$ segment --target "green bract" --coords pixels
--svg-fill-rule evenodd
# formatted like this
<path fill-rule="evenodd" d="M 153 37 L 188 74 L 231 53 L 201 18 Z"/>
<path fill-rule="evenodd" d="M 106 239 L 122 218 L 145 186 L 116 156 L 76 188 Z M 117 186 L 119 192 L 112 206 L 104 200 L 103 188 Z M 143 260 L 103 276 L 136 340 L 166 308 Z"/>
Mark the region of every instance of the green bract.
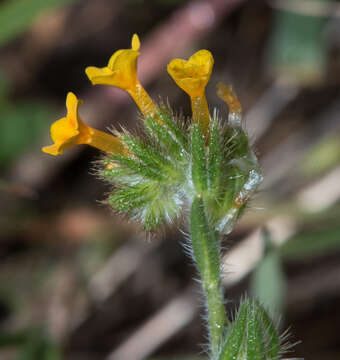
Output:
<path fill-rule="evenodd" d="M 270 318 L 265 310 L 257 301 L 253 300 L 245 299 L 241 304 L 234 320 L 227 329 L 225 337 L 218 360 L 275 360 L 281 358 L 281 355 L 291 347 L 284 343 L 286 335 L 280 337 L 278 327 Z"/>
<path fill-rule="evenodd" d="M 148 116 L 143 123 L 144 135 L 136 136 L 126 133 L 119 136 L 127 151 L 126 155 L 111 154 L 106 156 L 101 176 L 115 187 L 108 200 L 113 209 L 140 221 L 147 230 L 153 230 L 165 223 L 170 223 L 181 215 L 182 211 L 189 210 L 194 198 L 199 194 L 207 205 L 209 219 L 216 231 L 225 234 L 229 233 L 250 195 L 254 192 L 262 177 L 256 158 L 249 145 L 247 134 L 240 126 L 225 124 L 216 116 L 211 120 L 208 136 L 203 135 L 198 124 L 185 125 L 183 120 L 175 116 L 168 108 L 161 106 L 155 116 Z"/>

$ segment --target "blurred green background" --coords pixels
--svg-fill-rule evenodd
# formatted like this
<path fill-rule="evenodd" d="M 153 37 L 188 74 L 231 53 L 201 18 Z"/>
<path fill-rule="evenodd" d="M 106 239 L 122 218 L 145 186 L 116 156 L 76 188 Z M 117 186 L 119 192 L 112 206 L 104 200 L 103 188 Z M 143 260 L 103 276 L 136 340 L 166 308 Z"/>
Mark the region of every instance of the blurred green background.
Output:
<path fill-rule="evenodd" d="M 87 123 L 102 130 L 123 126 L 135 132 L 138 116 L 135 104 L 119 90 L 103 86 L 92 87 L 84 72 L 87 65 L 104 66 L 115 50 L 129 47 L 132 34 L 138 33 L 142 42 L 139 70 L 141 80 L 153 98 L 168 101 L 177 112 L 190 116 L 190 102 L 166 73 L 166 64 L 175 57 L 186 58 L 199 49 L 208 48 L 215 57 L 214 71 L 207 89 L 208 103 L 226 118 L 227 110 L 215 94 L 216 82 L 222 81 L 233 85 L 243 105 L 244 121 L 264 170 L 265 180 L 233 233 L 225 239 L 224 282 L 231 316 L 244 292 L 258 296 L 276 318 L 281 313 L 282 330 L 290 326 L 291 342 L 300 341 L 291 357 L 331 360 L 340 358 L 340 123 L 340 2 L 321 0 L 201 0 L 130 0 L 124 1 L 96 0 L 1 0 L 0 8 L 0 360 L 78 360 L 198 359 L 205 334 L 200 315 L 202 309 L 198 285 L 191 280 L 197 276 L 182 248 L 185 238 L 181 232 L 171 228 L 163 229 L 157 234 L 145 234 L 139 225 L 113 214 L 103 201 L 109 188 L 93 175 L 95 163 L 100 157 L 100 153 L 85 147 L 72 148 L 61 157 L 52 157 L 41 152 L 41 147 L 50 144 L 49 126 L 64 114 L 66 93 L 72 91 L 85 102 L 80 113 Z"/>

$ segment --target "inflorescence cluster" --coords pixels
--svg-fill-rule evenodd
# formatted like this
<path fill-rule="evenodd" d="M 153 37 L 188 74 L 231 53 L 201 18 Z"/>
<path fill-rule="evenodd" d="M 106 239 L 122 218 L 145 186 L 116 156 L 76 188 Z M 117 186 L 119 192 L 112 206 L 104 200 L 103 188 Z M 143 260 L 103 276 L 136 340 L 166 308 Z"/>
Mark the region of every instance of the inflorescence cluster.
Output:
<path fill-rule="evenodd" d="M 167 106 L 154 103 L 138 80 L 137 73 L 137 61 L 139 54 L 140 42 L 138 36 L 133 35 L 131 49 L 118 50 L 111 57 L 106 68 L 86 67 L 86 74 L 93 84 L 111 85 L 122 89 L 129 93 L 136 103 L 142 115 L 143 134 L 134 136 L 127 132 L 115 132 L 115 136 L 90 127 L 83 122 L 77 112 L 81 102 L 72 92 L 68 93 L 66 101 L 67 116 L 55 122 L 51 127 L 51 137 L 55 144 L 43 148 L 44 152 L 54 155 L 60 155 L 66 149 L 79 144 L 86 144 L 96 147 L 106 153 L 100 173 L 103 178 L 115 186 L 108 200 L 113 209 L 140 221 L 147 230 L 153 230 L 163 223 L 170 223 L 181 215 L 183 209 L 190 207 L 196 195 L 202 196 L 209 210 L 209 220 L 217 231 L 224 234 L 229 233 L 251 194 L 263 179 L 255 156 L 248 142 L 248 137 L 241 124 L 241 106 L 230 86 L 219 83 L 217 94 L 229 105 L 229 120 L 225 122 L 217 116 L 217 111 L 211 117 L 205 95 L 205 88 L 209 80 L 214 62 L 213 57 L 208 50 L 201 50 L 192 55 L 189 60 L 175 59 L 168 64 L 167 70 L 177 85 L 190 96 L 192 111 L 192 121 L 186 123 Z"/>

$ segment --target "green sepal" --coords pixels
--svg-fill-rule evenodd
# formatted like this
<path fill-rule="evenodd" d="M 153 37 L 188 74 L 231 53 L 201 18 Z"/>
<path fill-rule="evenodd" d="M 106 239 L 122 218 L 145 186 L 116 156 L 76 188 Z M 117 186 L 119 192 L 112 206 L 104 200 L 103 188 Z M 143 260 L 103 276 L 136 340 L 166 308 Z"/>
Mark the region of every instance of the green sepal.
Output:
<path fill-rule="evenodd" d="M 146 231 L 153 231 L 157 229 L 158 227 L 164 223 L 164 212 L 160 209 L 156 207 L 150 207 L 145 216 L 144 221 L 144 227 Z"/>
<path fill-rule="evenodd" d="M 210 128 L 209 150 L 208 159 L 208 176 L 209 190 L 216 196 L 214 197 L 219 197 L 218 191 L 220 186 L 221 177 L 222 150 L 221 146 L 220 131 L 217 121 L 212 121 Z"/>
<path fill-rule="evenodd" d="M 249 150 L 249 145 L 248 136 L 246 132 L 240 127 L 232 127 L 228 124 L 224 129 L 222 137 L 223 137 L 224 159 L 227 160 L 231 160 L 234 158 L 240 158 L 248 154 Z"/>
<path fill-rule="evenodd" d="M 155 171 L 165 176 L 164 172 L 167 172 L 168 168 L 172 168 L 171 163 L 168 159 L 163 156 L 160 151 L 155 151 L 155 147 L 144 142 L 139 139 L 139 138 L 127 135 L 123 135 L 121 138 L 125 144 L 132 153 L 136 155 L 140 161 Z"/>
<path fill-rule="evenodd" d="M 164 175 L 155 169 L 153 169 L 145 164 L 143 163 L 138 159 L 117 154 L 111 154 L 110 156 L 112 160 L 118 164 L 118 165 L 131 170 L 135 173 L 148 179 L 152 179 L 156 180 L 161 181 L 164 179 Z M 112 174 L 116 173 L 113 169 Z"/>
<path fill-rule="evenodd" d="M 193 184 L 195 189 L 198 194 L 203 194 L 207 190 L 208 186 L 208 179 L 206 159 L 205 139 L 198 124 L 193 124 L 191 131 L 191 144 L 192 148 L 191 152 L 192 158 L 192 178 Z"/>
<path fill-rule="evenodd" d="M 148 117 L 145 121 L 145 128 L 147 132 L 150 137 L 154 137 L 162 147 L 170 156 L 175 158 L 179 161 L 181 161 L 183 157 L 183 152 L 182 147 L 180 144 L 167 128 L 153 117 Z"/>
<path fill-rule="evenodd" d="M 131 183 L 131 177 L 135 174 L 133 170 L 124 166 L 117 166 L 118 162 L 116 162 L 111 159 L 110 160 L 107 165 L 106 165 L 99 171 L 99 175 L 111 183 L 115 183 L 116 185 L 123 184 L 127 184 Z M 109 165 L 114 164 L 114 167 Z"/>
<path fill-rule="evenodd" d="M 110 196 L 108 200 L 109 204 L 116 210 L 122 212 L 132 212 L 134 216 L 134 214 L 143 206 L 147 203 L 150 198 L 150 194 L 148 194 L 148 189 L 144 187 L 139 185 L 139 186 L 130 187 L 126 186 L 123 188 L 118 189 L 113 193 Z"/>
<path fill-rule="evenodd" d="M 246 174 L 242 171 L 236 166 L 230 163 L 224 171 L 224 175 L 225 183 L 223 189 L 222 195 L 221 195 L 223 203 L 222 211 L 226 212 L 233 206 L 233 202 L 238 193 L 242 190 L 246 179 Z"/>
<path fill-rule="evenodd" d="M 162 105 L 157 113 L 157 117 L 158 116 L 160 121 L 165 125 L 172 134 L 176 140 L 181 146 L 184 150 L 189 151 L 189 140 L 187 136 L 188 131 L 184 124 L 180 119 L 176 119 L 176 116 L 172 113 L 170 109 L 163 106 Z"/>
<path fill-rule="evenodd" d="M 142 222 L 146 231 L 153 231 L 167 220 L 169 222 L 178 216 L 180 209 L 175 200 L 167 194 L 163 187 L 159 187 L 156 183 L 149 182 L 149 183 L 142 182 L 132 186 L 125 185 L 115 190 L 110 196 L 108 200 L 109 203 L 114 210 L 127 214 L 129 217 L 134 218 Z"/>
<path fill-rule="evenodd" d="M 129 194 L 136 189 L 136 199 L 142 203 L 138 207 L 136 201 L 131 198 L 133 210 L 129 210 L 129 206 L 125 202 L 130 196 L 126 196 L 120 192 L 117 197 L 113 196 L 110 201 L 112 207 L 122 212 L 126 212 L 128 216 L 138 219 L 145 225 L 145 221 L 153 225 L 147 225 L 148 228 L 163 221 L 169 223 L 175 213 L 177 217 L 181 210 L 188 210 L 183 207 L 191 204 L 195 196 L 199 194 L 203 197 L 210 225 L 215 231 L 227 234 L 232 230 L 248 199 L 262 179 L 257 161 L 248 143 L 248 137 L 241 127 L 234 128 L 229 125 L 223 125 L 218 118 L 211 119 L 208 139 L 204 137 L 198 124 L 192 124 L 188 129 L 184 124 L 182 119 L 176 118 L 169 109 L 161 107 L 155 115 L 145 117 L 143 124 L 145 132 L 144 136 L 136 137 L 126 133 L 119 136 L 130 153 L 124 155 L 110 154 L 105 158 L 100 175 L 118 189 L 127 186 Z M 147 196 L 134 187 L 139 184 L 145 189 L 152 189 L 153 195 Z M 239 196 L 243 196 L 240 202 L 235 201 Z M 119 202 L 115 206 L 114 201 Z"/>

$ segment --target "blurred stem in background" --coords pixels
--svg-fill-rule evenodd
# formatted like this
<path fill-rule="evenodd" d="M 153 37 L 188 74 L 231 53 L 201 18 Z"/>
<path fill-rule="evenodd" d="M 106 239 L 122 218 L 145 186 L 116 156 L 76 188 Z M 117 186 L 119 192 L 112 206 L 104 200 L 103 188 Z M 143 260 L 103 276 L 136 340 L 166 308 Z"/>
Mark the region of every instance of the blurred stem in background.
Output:
<path fill-rule="evenodd" d="M 51 112 L 46 104 L 38 101 L 18 101 L 14 104 L 9 98 L 10 86 L 10 82 L 4 74 L 0 72 L 0 109 L 1 113 L 0 130 L 0 168 L 7 165 L 19 155 L 36 145 L 44 132 L 47 130 L 46 118 L 52 115 Z"/>
<path fill-rule="evenodd" d="M 4 46 L 28 28 L 39 15 L 43 12 L 71 2 L 71 0 L 8 0 L 0 3 L 0 21 L 1 25 L 0 40 L 0 46 Z"/>
<path fill-rule="evenodd" d="M 0 68 L 0 109 L 1 113 L 0 132 L 0 167 L 6 165 L 23 152 L 31 148 L 47 129 L 45 119 L 52 115 L 45 103 L 41 103 L 38 101 L 27 101 L 13 104 L 9 98 L 11 84 L 5 73 Z M 0 38 L 0 46 L 4 46 L 30 27 L 36 18 L 44 12 L 70 2 L 70 0 L 8 0 L 0 3 L 0 21 L 1 25 Z"/>

